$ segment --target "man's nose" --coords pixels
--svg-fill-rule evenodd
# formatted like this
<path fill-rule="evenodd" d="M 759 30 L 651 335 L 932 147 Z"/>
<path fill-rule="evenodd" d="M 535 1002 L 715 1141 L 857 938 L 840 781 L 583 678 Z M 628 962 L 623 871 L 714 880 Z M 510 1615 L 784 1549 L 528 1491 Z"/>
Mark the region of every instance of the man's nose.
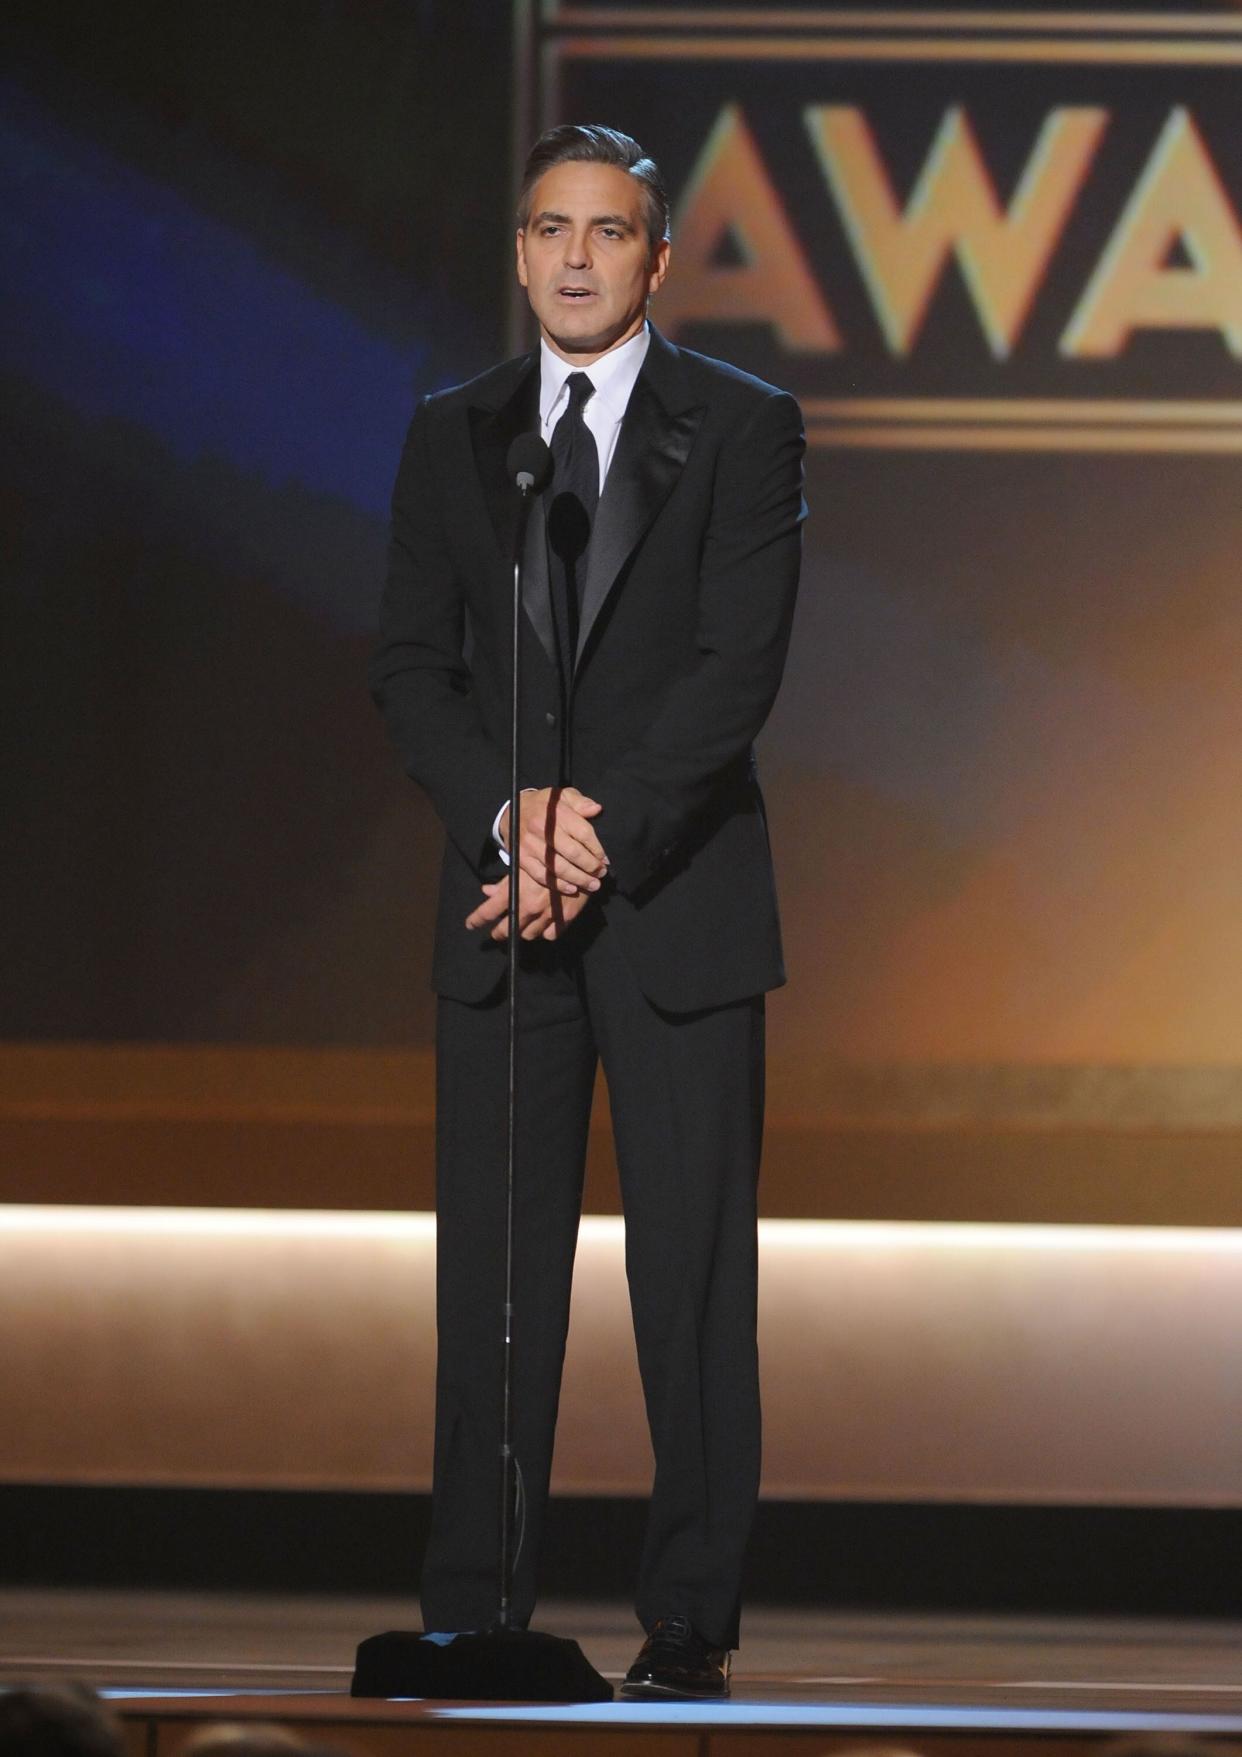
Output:
<path fill-rule="evenodd" d="M 565 258 L 566 266 L 576 268 L 584 268 L 589 266 L 590 258 L 588 234 L 584 233 L 578 236 L 569 235 L 567 238 Z"/>

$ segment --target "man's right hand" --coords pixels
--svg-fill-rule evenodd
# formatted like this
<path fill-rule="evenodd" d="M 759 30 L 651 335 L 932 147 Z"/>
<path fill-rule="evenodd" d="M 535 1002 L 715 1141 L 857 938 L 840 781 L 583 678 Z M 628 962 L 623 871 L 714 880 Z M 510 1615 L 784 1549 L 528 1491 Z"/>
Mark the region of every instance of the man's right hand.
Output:
<path fill-rule="evenodd" d="M 597 891 L 608 868 L 607 856 L 590 821 L 604 808 L 572 786 L 525 791 L 521 794 L 519 864 L 523 872 L 540 885 L 567 896 Z M 507 807 L 500 821 L 500 837 L 507 851 L 511 852 L 509 840 L 510 811 Z"/>
<path fill-rule="evenodd" d="M 568 896 L 555 892 L 520 871 L 518 902 L 519 935 L 523 940 L 552 940 L 561 936 L 591 900 L 591 894 L 584 890 Z M 503 941 L 508 938 L 509 876 L 494 884 L 484 884 L 485 899 L 466 919 L 465 925 L 468 930 L 486 929 L 494 940 Z"/>

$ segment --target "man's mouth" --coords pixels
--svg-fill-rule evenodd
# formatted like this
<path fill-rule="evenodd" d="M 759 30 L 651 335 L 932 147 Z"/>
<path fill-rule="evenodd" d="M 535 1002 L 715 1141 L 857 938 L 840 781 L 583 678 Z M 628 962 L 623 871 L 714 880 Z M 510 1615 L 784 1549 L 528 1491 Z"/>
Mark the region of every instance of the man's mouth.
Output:
<path fill-rule="evenodd" d="M 575 285 L 565 285 L 558 289 L 559 296 L 572 300 L 585 299 L 594 296 L 593 289 Z"/>

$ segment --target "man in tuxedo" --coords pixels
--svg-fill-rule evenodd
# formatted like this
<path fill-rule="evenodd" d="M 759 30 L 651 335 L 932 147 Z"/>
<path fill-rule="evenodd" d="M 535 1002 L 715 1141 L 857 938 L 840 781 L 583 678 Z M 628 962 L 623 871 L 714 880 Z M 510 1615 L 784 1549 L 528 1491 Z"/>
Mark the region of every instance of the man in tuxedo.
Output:
<path fill-rule="evenodd" d="M 629 137 L 599 126 L 553 128 L 532 148 L 520 196 L 516 271 L 541 328 L 537 350 L 422 402 L 412 422 L 394 491 L 391 557 L 371 686 L 409 772 L 428 792 L 446 828 L 433 972 L 437 995 L 438 1378 L 432 1529 L 420 1587 L 428 1630 L 486 1628 L 496 1616 L 506 1114 L 505 957 L 509 887 L 516 875 L 520 931 L 518 1184 L 515 1201 L 513 1414 L 525 1513 L 511 1612 L 523 1624 L 534 1606 L 596 1060 L 608 1082 L 626 1227 L 626 1266 L 656 1472 L 635 1601 L 647 1638 L 622 1688 L 627 1695 L 726 1696 L 738 1627 L 741 1565 L 758 1491 L 760 1447 L 756 1320 L 756 1190 L 763 1114 L 764 994 L 785 980 L 768 840 L 752 745 L 774 702 L 786 656 L 799 569 L 803 435 L 794 399 L 727 365 L 670 345 L 646 319 L 669 265 L 668 204 L 656 166 Z M 505 460 L 514 437 L 532 431 L 550 441 L 556 474 L 534 509 L 525 538 L 520 842 L 508 848 L 512 554 L 520 508 Z"/>

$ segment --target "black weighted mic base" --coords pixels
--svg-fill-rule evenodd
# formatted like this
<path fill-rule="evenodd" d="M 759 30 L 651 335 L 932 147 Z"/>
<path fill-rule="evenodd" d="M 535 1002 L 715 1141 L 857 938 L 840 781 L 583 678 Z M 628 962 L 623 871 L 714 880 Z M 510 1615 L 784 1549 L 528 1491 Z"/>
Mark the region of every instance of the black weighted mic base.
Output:
<path fill-rule="evenodd" d="M 354 1697 L 415 1697 L 433 1700 L 562 1703 L 612 1701 L 614 1689 L 589 1662 L 576 1642 L 546 1633 L 496 1627 L 486 1631 L 446 1637 L 394 1631 L 370 1637 L 359 1644 L 350 1695 Z"/>
<path fill-rule="evenodd" d="M 516 1142 L 516 1012 L 518 977 L 517 884 L 510 887 L 509 940 L 508 1132 L 504 1310 L 500 1315 L 503 1350 L 499 1596 L 497 1621 L 484 1631 L 449 1633 L 391 1631 L 370 1637 L 359 1643 L 350 1694 L 354 1697 L 408 1697 L 460 1701 L 599 1702 L 613 1700 L 613 1689 L 572 1640 L 510 1626 L 510 1607 L 520 1531 L 515 1545 L 513 1523 L 521 1472 L 512 1447 L 511 1387 L 513 1291 L 513 1202 Z M 522 558 L 531 496 L 546 488 L 553 468 L 549 448 L 537 434 L 524 434 L 511 445 L 506 465 L 521 497 L 522 509 L 515 541 L 513 572 L 512 643 L 513 676 L 510 847 L 517 848 L 520 831 L 519 753 L 521 586 Z"/>

